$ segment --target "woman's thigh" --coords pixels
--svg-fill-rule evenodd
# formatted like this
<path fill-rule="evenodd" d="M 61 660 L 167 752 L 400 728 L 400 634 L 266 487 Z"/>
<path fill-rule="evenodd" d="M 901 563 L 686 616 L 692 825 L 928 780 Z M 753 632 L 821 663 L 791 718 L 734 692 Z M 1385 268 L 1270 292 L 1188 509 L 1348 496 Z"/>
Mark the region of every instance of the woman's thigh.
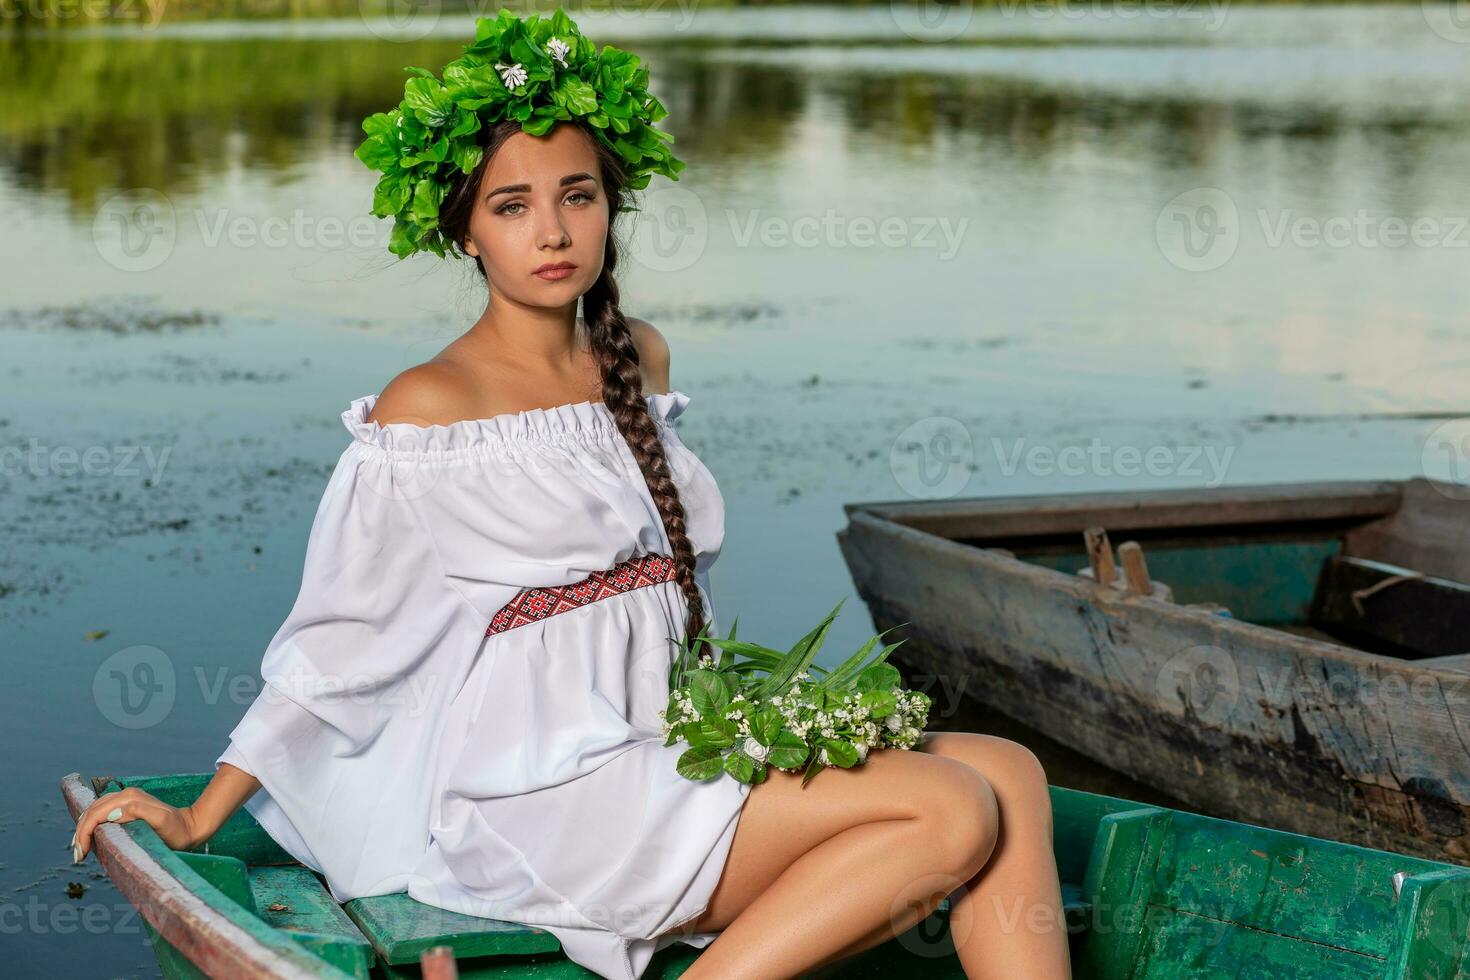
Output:
<path fill-rule="evenodd" d="M 913 750 L 885 749 L 872 753 L 864 764 L 848 769 L 826 768 L 803 788 L 802 774 L 770 769 L 766 781 L 752 787 L 739 819 L 722 878 L 713 892 L 706 913 L 685 928 L 695 932 L 722 931 L 800 857 L 850 827 L 885 820 L 932 818 L 937 814 L 982 811 L 995 816 L 995 798 L 986 780 L 973 768 L 955 759 Z"/>

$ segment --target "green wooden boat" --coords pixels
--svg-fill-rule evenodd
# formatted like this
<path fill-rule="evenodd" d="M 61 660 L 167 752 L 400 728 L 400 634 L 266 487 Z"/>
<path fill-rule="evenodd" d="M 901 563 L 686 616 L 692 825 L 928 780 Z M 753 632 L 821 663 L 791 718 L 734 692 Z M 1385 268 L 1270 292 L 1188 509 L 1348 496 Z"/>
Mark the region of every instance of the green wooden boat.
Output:
<path fill-rule="evenodd" d="M 1456 980 L 1470 975 L 1470 868 L 1350 845 L 1053 786 L 1054 836 L 1077 978 L 1384 978 Z M 419 961 L 427 950 L 448 946 L 459 978 L 580 978 L 594 976 L 564 957 L 555 938 L 540 929 L 439 910 L 398 894 L 355 899 L 338 906 L 315 873 L 289 858 L 242 807 L 199 851 L 172 851 L 144 821 L 99 825 L 93 849 L 115 885 L 140 910 L 164 977 L 429 978 Z M 886 944 L 813 973 L 809 977 L 962 979 L 947 929 L 948 905 Z M 74 772 L 62 779 L 62 792 L 74 819 L 99 794 L 134 785 L 175 806 L 195 800 L 212 774 L 84 780 Z M 679 976 L 702 951 L 679 943 L 658 953 L 645 976 L 653 980 Z"/>

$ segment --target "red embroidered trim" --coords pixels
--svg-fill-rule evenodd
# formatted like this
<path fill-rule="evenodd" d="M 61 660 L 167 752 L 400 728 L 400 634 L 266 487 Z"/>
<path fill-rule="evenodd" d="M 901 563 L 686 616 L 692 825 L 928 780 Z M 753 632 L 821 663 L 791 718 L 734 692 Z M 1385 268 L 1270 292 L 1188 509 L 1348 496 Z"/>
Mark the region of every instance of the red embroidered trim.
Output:
<path fill-rule="evenodd" d="M 485 635 L 492 635 L 582 607 L 600 599 L 676 579 L 676 565 L 672 557 L 651 553 L 626 560 L 605 571 L 596 572 L 577 582 L 555 587 L 523 589 L 494 615 Z"/>

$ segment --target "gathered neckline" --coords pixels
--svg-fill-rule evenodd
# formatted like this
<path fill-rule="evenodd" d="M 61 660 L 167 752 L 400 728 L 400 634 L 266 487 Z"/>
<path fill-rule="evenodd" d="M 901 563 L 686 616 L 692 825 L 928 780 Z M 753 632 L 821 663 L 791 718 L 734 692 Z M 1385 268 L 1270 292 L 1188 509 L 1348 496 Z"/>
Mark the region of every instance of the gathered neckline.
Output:
<path fill-rule="evenodd" d="M 452 422 L 422 426 L 407 422 L 384 423 L 368 419 L 379 396 L 376 392 L 353 399 L 341 416 L 344 424 L 356 441 L 392 454 L 454 453 L 489 446 L 506 446 L 522 443 L 579 441 L 619 433 L 611 410 L 605 402 L 588 400 Z M 690 401 L 689 395 L 678 390 L 643 395 L 656 422 L 668 422 L 678 416 Z"/>

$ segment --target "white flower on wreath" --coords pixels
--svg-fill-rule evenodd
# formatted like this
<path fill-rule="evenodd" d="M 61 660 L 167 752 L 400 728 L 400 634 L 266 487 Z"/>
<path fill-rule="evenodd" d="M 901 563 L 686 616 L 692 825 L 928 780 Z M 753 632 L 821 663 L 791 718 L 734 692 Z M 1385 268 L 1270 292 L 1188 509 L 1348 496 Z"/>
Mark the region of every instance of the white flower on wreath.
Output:
<path fill-rule="evenodd" d="M 903 719 L 899 714 L 895 713 L 889 715 L 884 722 L 889 731 L 899 731 L 903 726 Z"/>
<path fill-rule="evenodd" d="M 566 55 L 570 49 L 568 44 L 559 38 L 553 37 L 548 42 L 548 47 L 552 56 L 563 68 L 567 67 Z"/>
<path fill-rule="evenodd" d="M 768 748 L 752 737 L 747 737 L 743 744 L 744 753 L 756 761 L 764 761 L 767 757 L 769 752 Z"/>
<path fill-rule="evenodd" d="M 527 72 L 519 62 L 511 65 L 496 63 L 495 67 L 500 73 L 503 82 L 507 88 L 514 89 L 525 83 L 528 77 Z"/>
<path fill-rule="evenodd" d="M 865 743 L 858 743 L 855 745 L 859 762 L 865 762 L 869 751 L 869 746 Z"/>

